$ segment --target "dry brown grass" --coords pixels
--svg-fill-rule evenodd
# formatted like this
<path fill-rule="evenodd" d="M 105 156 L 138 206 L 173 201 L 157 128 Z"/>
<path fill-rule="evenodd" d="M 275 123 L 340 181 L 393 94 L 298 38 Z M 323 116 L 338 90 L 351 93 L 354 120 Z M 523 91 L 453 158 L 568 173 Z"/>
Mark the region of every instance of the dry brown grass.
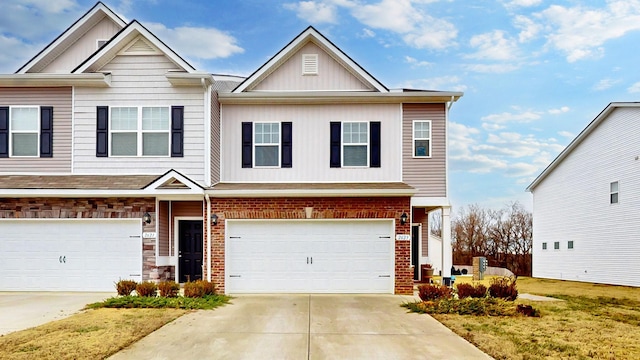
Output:
<path fill-rule="evenodd" d="M 588 358 L 605 359 L 640 359 L 640 288 L 636 288 L 564 281 L 524 278 L 520 277 L 517 282 L 520 293 L 529 293 L 556 297 L 565 301 L 541 302 L 517 300 L 517 303 L 530 304 L 540 311 L 542 316 L 538 318 L 516 317 L 482 317 L 451 315 L 433 315 L 434 317 L 496 359 L 552 359 L 569 358 L 584 359 Z"/>
<path fill-rule="evenodd" d="M 90 310 L 64 319 L 26 330 L 12 333 L 0 337 L 0 359 L 103 359 L 133 343 L 169 322 L 186 313 L 186 310 L 174 309 L 100 309 Z"/>

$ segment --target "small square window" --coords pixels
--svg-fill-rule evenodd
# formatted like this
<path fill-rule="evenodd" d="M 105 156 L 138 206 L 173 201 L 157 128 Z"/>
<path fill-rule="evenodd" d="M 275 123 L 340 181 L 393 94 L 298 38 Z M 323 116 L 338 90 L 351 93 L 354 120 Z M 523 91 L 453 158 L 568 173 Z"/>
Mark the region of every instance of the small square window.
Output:
<path fill-rule="evenodd" d="M 560 242 L 554 242 L 554 248 L 555 250 L 559 250 L 560 248 Z"/>
<path fill-rule="evenodd" d="M 544 242 L 542 244 L 542 250 L 547 250 L 547 244 L 548 243 Z"/>
<path fill-rule="evenodd" d="M 618 181 L 616 181 L 610 183 L 610 204 L 617 204 L 619 200 L 619 185 Z"/>
<path fill-rule="evenodd" d="M 567 246 L 568 249 L 573 249 L 574 247 L 574 242 L 572 241 L 568 241 Z"/>

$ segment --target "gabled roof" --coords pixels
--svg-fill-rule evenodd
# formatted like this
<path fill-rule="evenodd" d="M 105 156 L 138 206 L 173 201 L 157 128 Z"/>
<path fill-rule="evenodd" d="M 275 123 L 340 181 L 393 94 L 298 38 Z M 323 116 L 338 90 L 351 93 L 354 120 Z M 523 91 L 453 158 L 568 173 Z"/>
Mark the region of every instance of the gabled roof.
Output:
<path fill-rule="evenodd" d="M 16 72 L 16 74 L 24 74 L 38 68 L 43 68 L 83 35 L 96 24 L 101 21 L 104 17 L 108 17 L 122 29 L 127 23 L 104 4 L 99 1 L 88 11 L 35 56 L 19 69 Z"/>
<path fill-rule="evenodd" d="M 363 82 L 368 84 L 379 92 L 389 92 L 387 88 L 329 40 L 325 37 L 313 27 L 309 26 L 274 56 L 234 89 L 232 93 L 240 93 L 251 89 L 265 78 L 281 65 L 307 43 L 312 41 L 345 67 L 349 71 Z"/>
<path fill-rule="evenodd" d="M 187 62 L 174 51 L 136 20 L 133 20 L 102 47 L 72 71 L 74 73 L 91 72 L 96 71 L 113 59 L 119 53 L 124 50 L 139 51 L 154 51 L 154 47 L 158 49 L 180 68 L 189 73 L 195 72 L 195 68 Z M 142 36 L 142 40 L 137 38 Z"/>
<path fill-rule="evenodd" d="M 612 102 L 584 129 L 578 135 L 543 171 L 526 189 L 526 191 L 532 192 L 536 186 L 540 184 L 555 168 L 559 166 L 564 159 L 569 156 L 572 151 L 579 146 L 582 141 L 586 138 L 617 108 L 631 107 L 640 108 L 640 102 Z"/>

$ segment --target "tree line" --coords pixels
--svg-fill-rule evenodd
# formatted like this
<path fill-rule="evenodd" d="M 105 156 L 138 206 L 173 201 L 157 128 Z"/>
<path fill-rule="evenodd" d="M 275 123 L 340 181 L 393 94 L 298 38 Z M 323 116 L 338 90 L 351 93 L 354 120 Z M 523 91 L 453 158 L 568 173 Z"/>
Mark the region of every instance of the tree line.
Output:
<path fill-rule="evenodd" d="M 466 265 L 471 265 L 473 256 L 485 256 L 489 262 L 489 266 L 503 267 L 508 269 L 517 275 L 531 276 L 532 226 L 533 215 L 518 202 L 513 202 L 498 210 L 485 209 L 476 204 L 463 208 L 453 217 L 451 228 L 453 259 L 453 264 Z"/>

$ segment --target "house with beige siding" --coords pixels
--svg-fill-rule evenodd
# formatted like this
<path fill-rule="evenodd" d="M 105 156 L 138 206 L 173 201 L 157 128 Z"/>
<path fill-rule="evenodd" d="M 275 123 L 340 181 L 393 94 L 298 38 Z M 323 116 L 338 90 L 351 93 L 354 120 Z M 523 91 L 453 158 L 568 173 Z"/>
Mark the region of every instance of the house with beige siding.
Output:
<path fill-rule="evenodd" d="M 247 78 L 200 72 L 136 20 L 126 23 L 103 4 L 99 3 L 14 74 L 0 75 L 0 234 L 0 271 L 0 290 L 111 290 L 118 279 L 187 281 L 199 279 L 213 280 L 221 293 L 412 293 L 414 280 L 420 280 L 419 265 L 437 259 L 444 277 L 450 276 L 451 259 L 447 156 L 447 116 L 450 106 L 463 95 L 459 92 L 388 89 L 312 26 L 306 29 Z M 436 254 L 429 253 L 428 216 L 433 210 L 442 210 L 444 247 Z"/>
<path fill-rule="evenodd" d="M 636 275 L 640 270 L 638 259 L 640 255 L 640 219 L 637 215 L 640 208 L 640 103 L 630 102 L 615 102 L 610 104 L 585 128 L 527 188 L 533 195 L 533 234 L 532 271 L 534 277 L 631 286 L 640 286 L 640 282 Z"/>

